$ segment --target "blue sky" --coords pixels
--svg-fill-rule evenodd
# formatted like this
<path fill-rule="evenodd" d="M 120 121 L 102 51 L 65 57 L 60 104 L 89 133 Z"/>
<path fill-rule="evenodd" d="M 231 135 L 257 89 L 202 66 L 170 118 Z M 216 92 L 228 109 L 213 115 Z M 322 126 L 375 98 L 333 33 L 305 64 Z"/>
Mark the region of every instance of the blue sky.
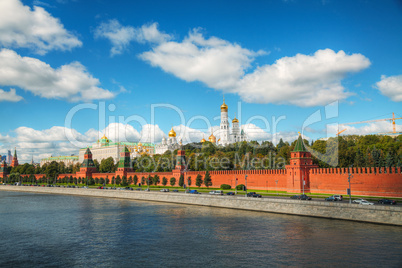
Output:
<path fill-rule="evenodd" d="M 0 126 L 0 155 L 16 146 L 23 162 L 34 156 L 35 162 L 46 156 L 78 153 L 77 149 L 93 142 L 104 132 L 112 139 L 135 141 L 153 138 L 157 143 L 173 126 L 185 142 L 197 141 L 212 131 L 216 134 L 223 95 L 229 107 L 229 115 L 232 119 L 236 113 L 251 140 L 295 140 L 298 130 L 311 140 L 334 135 L 339 127 L 335 124 L 391 117 L 393 111 L 401 118 L 402 84 L 402 5 L 400 1 L 290 1 L 115 1 L 51 0 L 33 1 L 3 0 L 0 4 L 0 113 L 3 122 Z M 389 121 L 349 126 L 343 134 L 365 134 L 392 131 Z M 70 125 L 66 125 L 66 117 L 78 105 L 86 108 L 75 113 Z M 172 107 L 157 108 L 152 120 L 150 107 L 154 104 L 168 104 Z M 104 104 L 106 108 L 106 121 L 99 119 L 99 109 Z M 317 112 L 321 113 L 321 120 L 308 120 L 309 116 Z M 67 137 L 66 128 L 79 141 L 73 142 Z M 89 104 L 96 105 L 97 110 L 88 108 Z M 125 119 L 119 124 L 119 116 Z"/>

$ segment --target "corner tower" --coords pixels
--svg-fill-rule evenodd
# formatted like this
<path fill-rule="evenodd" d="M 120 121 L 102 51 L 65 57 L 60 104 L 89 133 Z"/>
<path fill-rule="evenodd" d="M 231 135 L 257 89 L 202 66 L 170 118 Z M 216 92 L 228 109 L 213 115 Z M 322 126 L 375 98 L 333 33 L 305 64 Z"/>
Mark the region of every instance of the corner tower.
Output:
<path fill-rule="evenodd" d="M 306 150 L 302 137 L 299 131 L 299 136 L 294 148 L 291 154 L 290 164 L 286 165 L 287 179 L 287 191 L 290 192 L 301 193 L 304 188 L 304 192 L 310 192 L 309 170 L 313 168 L 317 168 L 318 166 L 313 164 L 311 153 Z"/>

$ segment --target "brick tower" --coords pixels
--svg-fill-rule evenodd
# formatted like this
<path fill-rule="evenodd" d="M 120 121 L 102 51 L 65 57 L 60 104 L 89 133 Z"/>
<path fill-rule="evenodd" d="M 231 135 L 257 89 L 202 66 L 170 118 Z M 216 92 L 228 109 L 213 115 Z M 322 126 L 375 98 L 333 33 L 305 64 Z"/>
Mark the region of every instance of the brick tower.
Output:
<path fill-rule="evenodd" d="M 125 146 L 123 151 L 120 153 L 120 157 L 119 162 L 118 169 L 116 173 L 116 175 L 125 176 L 127 176 L 127 172 L 131 172 L 132 170 L 131 165 L 130 152 L 126 146 Z"/>
<path fill-rule="evenodd" d="M 182 174 L 186 171 L 186 164 L 185 155 L 185 151 L 180 149 L 181 150 L 178 150 L 176 158 L 176 165 L 174 170 L 173 171 L 173 176 L 176 177 L 177 180 L 180 176 Z"/>
<path fill-rule="evenodd" d="M 15 167 L 19 165 L 18 162 L 16 150 L 16 149 L 15 147 L 14 155 L 11 163 L 11 167 Z"/>
<path fill-rule="evenodd" d="M 0 177 L 4 179 L 7 175 L 8 174 L 7 170 L 7 166 L 6 161 L 3 161 L 0 166 Z"/>
<path fill-rule="evenodd" d="M 92 158 L 92 154 L 89 148 L 88 147 L 84 155 L 84 160 L 82 164 L 81 165 L 80 170 L 76 175 L 80 177 L 91 177 L 92 173 L 96 173 L 97 171 Z"/>
<path fill-rule="evenodd" d="M 299 136 L 291 155 L 290 164 L 286 165 L 287 177 L 287 191 L 290 192 L 301 193 L 303 190 L 303 183 L 304 185 L 304 192 L 310 192 L 309 174 L 309 170 L 313 168 L 318 168 L 318 166 L 313 164 L 311 156 L 311 153 L 307 151 L 304 144 L 303 139 L 299 132 Z"/>

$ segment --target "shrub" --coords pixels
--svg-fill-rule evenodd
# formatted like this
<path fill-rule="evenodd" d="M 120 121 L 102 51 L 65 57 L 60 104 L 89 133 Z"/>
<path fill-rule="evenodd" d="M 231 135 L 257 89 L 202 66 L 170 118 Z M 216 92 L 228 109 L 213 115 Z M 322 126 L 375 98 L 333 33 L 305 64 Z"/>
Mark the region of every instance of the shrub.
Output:
<path fill-rule="evenodd" d="M 242 184 L 236 186 L 236 190 L 243 190 L 244 189 L 244 185 Z"/>
<path fill-rule="evenodd" d="M 231 186 L 227 184 L 223 184 L 219 187 L 224 190 L 228 190 L 231 189 Z"/>

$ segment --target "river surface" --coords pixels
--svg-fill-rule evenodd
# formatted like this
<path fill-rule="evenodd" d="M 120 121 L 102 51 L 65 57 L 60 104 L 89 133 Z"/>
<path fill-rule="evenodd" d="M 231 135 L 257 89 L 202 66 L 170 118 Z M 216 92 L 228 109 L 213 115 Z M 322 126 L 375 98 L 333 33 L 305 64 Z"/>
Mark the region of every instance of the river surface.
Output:
<path fill-rule="evenodd" d="M 288 267 L 402 267 L 402 231 L 401 227 L 325 219 L 225 209 L 151 202 L 75 196 L 0 191 L 0 267 L 175 267 Z"/>

